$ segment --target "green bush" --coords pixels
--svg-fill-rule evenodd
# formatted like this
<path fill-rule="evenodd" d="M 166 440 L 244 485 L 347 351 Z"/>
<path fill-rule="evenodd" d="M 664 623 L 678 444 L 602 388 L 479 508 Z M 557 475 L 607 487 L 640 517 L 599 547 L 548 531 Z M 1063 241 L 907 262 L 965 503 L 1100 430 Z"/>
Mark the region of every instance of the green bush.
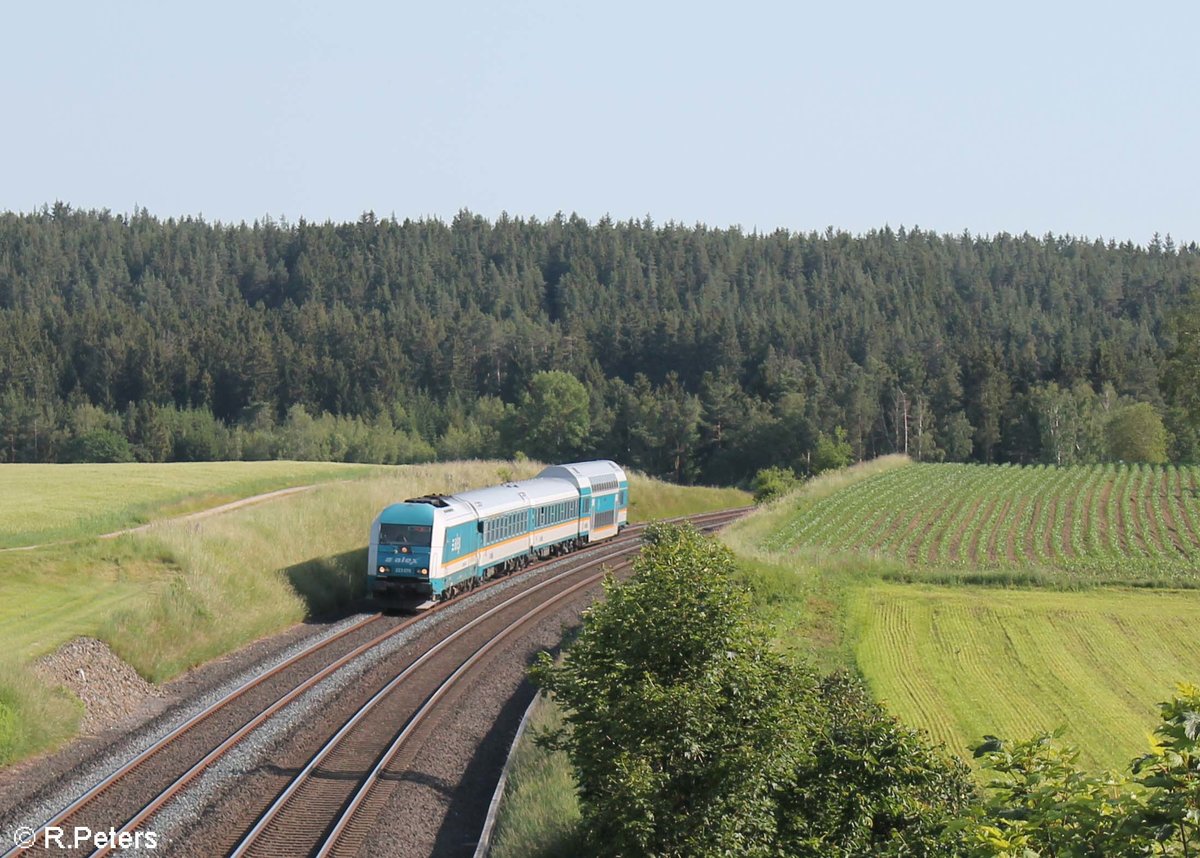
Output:
<path fill-rule="evenodd" d="M 965 807 L 972 789 L 964 766 L 946 764 L 920 737 L 888 718 L 853 681 L 840 677 L 819 685 L 813 674 L 772 651 L 763 632 L 751 623 L 747 595 L 733 584 L 736 571 L 732 553 L 689 527 L 655 526 L 629 583 L 606 582 L 607 599 L 588 611 L 581 634 L 557 668 L 547 656 L 534 669 L 534 680 L 567 708 L 566 725 L 548 743 L 568 751 L 580 793 L 582 839 L 598 855 L 715 856 L 719 855 L 942 854 L 953 833 L 948 822 Z"/>
<path fill-rule="evenodd" d="M 755 503 L 763 503 L 789 492 L 799 483 L 795 474 L 790 468 L 782 467 L 768 467 L 758 471 L 754 479 L 753 485 L 754 499 Z"/>
<path fill-rule="evenodd" d="M 985 802 L 975 810 L 974 816 L 960 823 L 973 857 L 1006 858 L 1167 855 L 1200 856 L 1200 687 L 1182 684 L 1175 699 L 1160 705 L 1162 720 L 1156 731 L 1156 751 L 1132 762 L 1133 780 L 1113 772 L 1095 776 L 1077 767 L 1077 750 L 1059 745 L 1054 733 L 1015 743 L 989 736 L 974 752 L 993 776 Z"/>
<path fill-rule="evenodd" d="M 780 799 L 781 839 L 783 854 L 820 856 L 827 855 L 942 855 L 957 852 L 958 840 L 952 821 L 971 807 L 976 795 L 968 767 L 960 761 L 948 759 L 919 732 L 906 727 L 877 704 L 858 681 L 841 672 L 824 679 L 818 688 L 819 728 L 814 735 L 811 755 L 799 765 Z"/>
<path fill-rule="evenodd" d="M 95 429 L 72 439 L 65 447 L 63 457 L 64 461 L 79 463 L 107 463 L 132 462 L 134 458 L 132 447 L 124 436 L 110 429 Z"/>
<path fill-rule="evenodd" d="M 1162 419 L 1149 403 L 1140 402 L 1116 410 L 1106 424 L 1109 460 L 1155 464 L 1166 464 L 1167 458 L 1168 436 Z"/>
<path fill-rule="evenodd" d="M 812 459 L 812 471 L 814 475 L 827 471 L 848 467 L 854 459 L 853 450 L 847 439 L 846 431 L 842 427 L 837 426 L 832 439 L 823 433 L 818 436 L 817 444 Z"/>
<path fill-rule="evenodd" d="M 558 668 L 546 656 L 534 670 L 535 680 L 567 708 L 569 731 L 560 732 L 556 741 L 569 752 L 579 787 L 584 838 L 601 855 L 766 855 L 773 852 L 776 820 L 775 791 L 794 766 L 795 738 L 806 715 L 803 708 L 805 677 L 790 672 L 749 625 L 747 598 L 730 583 L 735 564 L 730 551 L 687 528 L 654 526 L 630 583 L 606 582 L 607 599 L 587 612 L 583 631 Z"/>

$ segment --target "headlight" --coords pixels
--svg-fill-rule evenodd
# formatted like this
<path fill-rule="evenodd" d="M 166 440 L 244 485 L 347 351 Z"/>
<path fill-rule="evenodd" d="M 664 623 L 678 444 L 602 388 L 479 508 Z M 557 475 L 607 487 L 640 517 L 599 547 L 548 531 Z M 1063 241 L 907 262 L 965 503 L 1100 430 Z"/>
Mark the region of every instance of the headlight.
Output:
<path fill-rule="evenodd" d="M 428 569 L 426 568 L 421 568 L 420 570 L 420 574 L 424 576 L 428 576 Z"/>
<path fill-rule="evenodd" d="M 387 574 L 388 570 L 389 569 L 385 566 L 380 565 L 377 570 L 378 574 Z"/>

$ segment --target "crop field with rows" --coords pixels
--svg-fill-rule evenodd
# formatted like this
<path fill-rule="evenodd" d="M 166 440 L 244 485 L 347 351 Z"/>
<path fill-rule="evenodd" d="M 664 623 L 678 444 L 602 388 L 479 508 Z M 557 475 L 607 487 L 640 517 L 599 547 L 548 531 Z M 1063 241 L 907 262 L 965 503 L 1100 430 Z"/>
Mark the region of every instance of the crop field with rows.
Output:
<path fill-rule="evenodd" d="M 886 457 L 816 478 L 733 528 L 722 538 L 755 564 L 758 589 L 768 595 L 792 580 L 794 608 L 766 603 L 782 644 L 860 671 L 876 696 L 906 723 L 923 728 L 960 755 L 988 733 L 1018 740 L 1063 727 L 1065 740 L 1079 746 L 1085 766 L 1122 768 L 1146 749 L 1157 718 L 1154 702 L 1168 698 L 1178 682 L 1200 682 L 1200 650 L 1195 643 L 1200 618 L 1200 467 L 1105 465 L 1065 467 L 914 464 L 901 457 Z"/>
<path fill-rule="evenodd" d="M 972 569 L 1040 568 L 1062 570 L 1104 580 L 1200 581 L 1200 468 L 1112 464 L 1075 467 L 936 464 L 913 464 L 880 473 L 824 496 L 800 497 L 787 522 L 767 539 L 763 547 L 779 553 L 805 547 L 894 558 L 913 566 Z"/>

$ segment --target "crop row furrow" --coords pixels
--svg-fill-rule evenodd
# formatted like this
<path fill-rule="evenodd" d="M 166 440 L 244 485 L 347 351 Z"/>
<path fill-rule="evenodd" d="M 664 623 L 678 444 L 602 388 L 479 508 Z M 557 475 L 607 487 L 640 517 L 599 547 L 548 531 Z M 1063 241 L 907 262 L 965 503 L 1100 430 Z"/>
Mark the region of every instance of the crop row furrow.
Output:
<path fill-rule="evenodd" d="M 891 514 L 890 495 L 897 490 L 903 491 L 909 483 L 919 483 L 919 474 L 909 474 L 910 480 L 873 484 L 857 494 L 855 502 L 851 507 L 841 509 L 836 517 L 826 519 L 827 534 L 820 540 L 825 544 L 838 549 L 856 547 L 883 525 L 884 519 Z"/>
<path fill-rule="evenodd" d="M 953 481 L 946 484 L 934 503 L 924 509 L 919 519 L 895 548 L 895 554 L 912 562 L 930 550 L 930 545 L 936 545 L 944 535 L 945 528 L 968 498 L 969 494 L 959 489 L 959 484 L 966 475 L 959 471 L 954 476 Z"/>
<path fill-rule="evenodd" d="M 1147 525 L 1142 519 L 1140 508 L 1140 501 L 1143 494 L 1146 480 L 1145 465 L 1130 465 L 1131 476 L 1129 489 L 1123 494 L 1123 505 L 1130 534 L 1136 552 L 1142 556 L 1154 556 L 1156 553 L 1150 540 Z"/>
<path fill-rule="evenodd" d="M 1058 527 L 1064 516 L 1062 509 L 1066 504 L 1065 493 L 1069 488 L 1078 489 L 1074 485 L 1079 475 L 1073 468 L 1055 467 L 1052 479 L 1046 483 L 1042 492 L 1042 513 L 1039 518 L 1035 537 L 1034 548 L 1040 563 L 1047 566 L 1062 559 L 1066 555 L 1058 544 L 1059 536 Z"/>
<path fill-rule="evenodd" d="M 1122 465 L 1116 467 L 1106 503 L 1105 515 L 1108 526 L 1106 530 L 1107 540 L 1106 548 L 1108 553 L 1112 555 L 1120 555 L 1125 553 L 1124 530 L 1124 518 L 1121 501 L 1123 493 L 1127 490 L 1126 485 L 1129 479 L 1128 468 Z"/>
<path fill-rule="evenodd" d="M 889 514 L 880 521 L 880 525 L 873 534 L 874 539 L 870 546 L 870 551 L 891 556 L 894 543 L 902 537 L 907 525 L 920 511 L 931 497 L 936 496 L 941 490 L 941 484 L 944 478 L 934 478 L 936 472 L 929 470 L 929 466 L 916 466 L 921 469 L 925 479 L 913 485 L 907 485 L 889 495 L 885 500 Z"/>
<path fill-rule="evenodd" d="M 1197 522 L 1188 500 L 1194 498 L 1189 485 L 1191 468 L 1172 466 L 1174 488 L 1169 494 L 1171 504 L 1178 520 L 1182 524 L 1185 547 L 1185 554 L 1190 557 L 1195 556 L 1200 547 L 1200 531 L 1197 527 Z"/>
<path fill-rule="evenodd" d="M 981 527 L 990 517 L 997 493 L 1002 491 L 1004 482 L 1008 480 L 1008 469 L 990 468 L 977 478 L 966 499 L 971 503 L 964 503 L 945 531 L 951 535 L 945 553 L 947 561 L 973 563 L 978 561 L 978 538 Z"/>

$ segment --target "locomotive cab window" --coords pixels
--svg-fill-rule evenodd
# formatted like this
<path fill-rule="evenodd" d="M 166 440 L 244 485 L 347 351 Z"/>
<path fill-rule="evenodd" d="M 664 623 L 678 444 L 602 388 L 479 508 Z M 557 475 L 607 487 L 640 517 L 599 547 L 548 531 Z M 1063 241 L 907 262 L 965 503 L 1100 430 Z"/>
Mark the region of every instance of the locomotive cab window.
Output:
<path fill-rule="evenodd" d="M 379 544 L 390 545 L 406 545 L 426 547 L 431 546 L 432 527 L 426 525 L 380 524 Z"/>

